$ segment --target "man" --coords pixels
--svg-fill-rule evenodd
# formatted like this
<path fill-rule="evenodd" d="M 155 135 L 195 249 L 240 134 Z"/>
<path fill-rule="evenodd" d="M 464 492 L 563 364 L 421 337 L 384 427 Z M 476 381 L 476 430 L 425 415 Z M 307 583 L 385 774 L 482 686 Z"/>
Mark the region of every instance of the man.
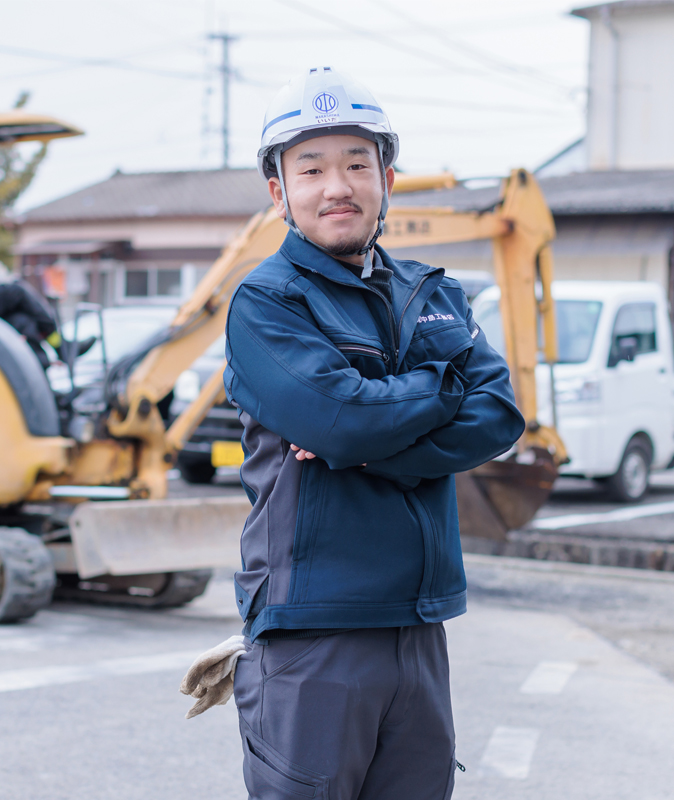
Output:
<path fill-rule="evenodd" d="M 393 183 L 398 141 L 378 103 L 364 87 L 328 67 L 310 70 L 290 82 L 274 100 L 266 116 L 258 163 L 277 211 L 290 229 L 281 249 L 246 277 L 232 300 L 227 327 L 228 364 L 224 383 L 245 427 L 242 481 L 253 506 L 242 536 L 242 570 L 235 575 L 237 604 L 245 622 L 246 652 L 239 658 L 234 685 L 244 750 L 244 775 L 251 798 L 313 797 L 334 800 L 442 800 L 452 795 L 456 763 L 444 621 L 465 612 L 465 591 L 453 473 L 470 469 L 508 450 L 523 432 L 504 361 L 491 349 L 474 321 L 460 284 L 428 265 L 393 259 L 375 242 L 381 233 Z"/>

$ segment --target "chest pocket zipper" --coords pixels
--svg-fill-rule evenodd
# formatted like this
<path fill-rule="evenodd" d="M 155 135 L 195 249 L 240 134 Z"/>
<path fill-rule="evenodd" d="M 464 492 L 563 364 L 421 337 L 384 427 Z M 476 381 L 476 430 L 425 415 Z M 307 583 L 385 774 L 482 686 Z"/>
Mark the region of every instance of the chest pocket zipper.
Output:
<path fill-rule="evenodd" d="M 380 358 L 387 364 L 390 360 L 388 355 L 384 352 L 378 349 L 358 344 L 339 344 L 337 346 L 339 350 L 345 353 L 353 353 Z"/>

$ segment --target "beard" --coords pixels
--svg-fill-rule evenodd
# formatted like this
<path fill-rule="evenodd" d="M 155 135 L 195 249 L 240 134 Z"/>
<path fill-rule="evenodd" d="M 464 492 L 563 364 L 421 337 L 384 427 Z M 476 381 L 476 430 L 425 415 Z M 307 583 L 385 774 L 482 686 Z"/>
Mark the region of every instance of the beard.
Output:
<path fill-rule="evenodd" d="M 326 245 L 325 248 L 332 256 L 339 257 L 352 256 L 358 254 L 358 251 L 365 247 L 370 239 L 370 234 L 358 237 L 353 237 L 349 239 L 342 239 L 330 244 Z"/>

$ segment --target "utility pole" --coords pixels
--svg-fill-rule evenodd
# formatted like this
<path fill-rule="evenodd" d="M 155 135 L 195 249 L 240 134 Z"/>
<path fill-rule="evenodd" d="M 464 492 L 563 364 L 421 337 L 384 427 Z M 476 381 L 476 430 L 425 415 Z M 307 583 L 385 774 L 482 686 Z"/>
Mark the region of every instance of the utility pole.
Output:
<path fill-rule="evenodd" d="M 239 38 L 225 33 L 213 33 L 208 35 L 208 39 L 221 41 L 222 45 L 222 59 L 220 69 L 222 80 L 222 101 L 223 105 L 222 126 L 223 152 L 223 167 L 228 169 L 229 163 L 229 85 L 231 72 L 229 64 L 229 43 Z"/>

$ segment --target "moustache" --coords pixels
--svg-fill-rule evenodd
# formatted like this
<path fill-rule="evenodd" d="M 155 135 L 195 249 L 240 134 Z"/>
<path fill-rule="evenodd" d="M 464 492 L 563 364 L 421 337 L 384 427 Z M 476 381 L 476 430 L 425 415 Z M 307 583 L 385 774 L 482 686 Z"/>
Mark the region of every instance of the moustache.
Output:
<path fill-rule="evenodd" d="M 345 209 L 347 208 L 355 210 L 357 212 L 362 213 L 362 208 L 358 205 L 354 203 L 350 202 L 341 202 L 332 205 L 324 209 L 319 212 L 319 216 L 322 216 L 332 212 L 333 211 L 339 209 Z"/>

